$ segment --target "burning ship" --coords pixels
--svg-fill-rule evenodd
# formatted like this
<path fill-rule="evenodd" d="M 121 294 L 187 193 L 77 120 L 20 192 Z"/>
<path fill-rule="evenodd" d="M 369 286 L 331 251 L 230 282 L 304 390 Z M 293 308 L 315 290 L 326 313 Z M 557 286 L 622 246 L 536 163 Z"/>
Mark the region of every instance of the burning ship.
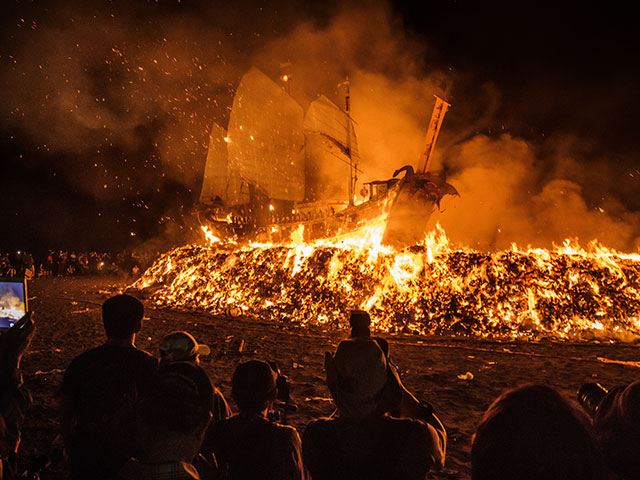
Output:
<path fill-rule="evenodd" d="M 350 308 L 369 310 L 375 330 L 500 339 L 640 342 L 640 253 L 623 253 L 608 249 L 594 241 L 585 249 L 568 240 L 550 250 L 513 245 L 508 251 L 482 252 L 451 244 L 440 226 L 424 235 L 427 220 L 443 195 L 457 193 L 440 178 L 428 171 L 430 157 L 448 104 L 437 98 L 418 171 L 408 166 L 400 168 L 391 179 L 365 184 L 369 196 L 359 204 L 353 199 L 360 159 L 347 101 L 344 111 L 323 96 L 311 104 L 305 113 L 283 88 L 254 68 L 242 80 L 235 98 L 228 130 L 214 127 L 202 191 L 202 213 L 216 229 L 216 233 L 267 240 L 240 245 L 225 245 L 211 237 L 209 243 L 186 245 L 162 254 L 132 287 L 144 292 L 150 302 L 158 306 L 201 311 L 213 315 L 241 316 L 322 328 L 344 328 Z M 333 185 L 326 172 L 338 167 L 349 181 Z"/>
<path fill-rule="evenodd" d="M 424 239 L 428 220 L 444 195 L 457 195 L 455 188 L 445 182 L 443 176 L 428 171 L 430 160 L 440 128 L 449 104 L 437 97 L 426 138 L 424 151 L 417 172 L 409 165 L 395 170 L 392 178 L 364 183 L 359 192 L 361 201 L 357 202 L 357 187 L 361 164 L 354 122 L 350 113 L 349 81 L 342 84 L 346 87 L 345 108 L 341 109 L 323 94 L 311 103 L 306 112 L 288 92 L 286 86 L 277 84 L 254 66 L 242 78 L 235 94 L 227 131 L 216 123 L 212 130 L 198 209 L 199 221 L 211 228 L 215 236 L 273 243 L 288 242 L 294 233 L 306 241 L 350 235 L 371 223 L 386 222 L 382 242 L 397 247 L 410 246 Z M 336 182 L 335 171 L 343 181 Z"/>

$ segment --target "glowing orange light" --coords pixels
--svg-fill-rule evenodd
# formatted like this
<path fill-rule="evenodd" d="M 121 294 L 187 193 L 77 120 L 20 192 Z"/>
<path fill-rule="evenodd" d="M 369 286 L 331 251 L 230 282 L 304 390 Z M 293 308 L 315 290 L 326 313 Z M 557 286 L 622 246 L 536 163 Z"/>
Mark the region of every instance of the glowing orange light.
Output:
<path fill-rule="evenodd" d="M 202 228 L 208 246 L 188 245 L 163 254 L 133 286 L 142 289 L 151 287 L 150 301 L 158 305 L 202 310 L 215 314 L 225 314 L 231 304 L 241 313 L 277 321 L 294 320 L 302 324 L 346 323 L 349 309 L 362 308 L 371 312 L 373 328 L 384 331 L 406 330 L 430 334 L 441 333 L 524 339 L 550 338 L 575 340 L 636 341 L 640 338 L 640 253 L 620 253 L 592 241 L 585 249 L 570 239 L 551 249 L 521 248 L 514 244 L 509 250 L 490 253 L 452 246 L 443 229 L 438 226 L 420 243 L 401 251 L 382 244 L 385 223 L 383 219 L 352 232 L 335 235 L 332 239 L 307 242 L 303 223 L 291 231 L 288 244 L 255 243 L 239 247 L 217 237 L 206 227 Z M 279 227 L 271 226 L 273 234 Z"/>

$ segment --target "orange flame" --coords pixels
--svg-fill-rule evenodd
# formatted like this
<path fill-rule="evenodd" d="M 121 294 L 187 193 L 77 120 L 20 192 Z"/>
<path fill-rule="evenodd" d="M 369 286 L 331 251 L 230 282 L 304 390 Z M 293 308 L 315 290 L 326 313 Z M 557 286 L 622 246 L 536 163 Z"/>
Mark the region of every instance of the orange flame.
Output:
<path fill-rule="evenodd" d="M 579 340 L 632 341 L 640 338 L 640 254 L 619 253 L 593 242 L 584 249 L 570 239 L 552 249 L 522 249 L 514 244 L 510 250 L 491 253 L 451 247 L 445 233 L 439 225 L 420 243 L 399 252 L 380 243 L 384 227 L 383 223 L 367 226 L 354 234 L 305 244 L 302 226 L 294 232 L 288 245 L 254 244 L 242 247 L 218 241 L 207 246 L 191 245 L 178 248 L 161 256 L 133 286 L 139 289 L 150 289 L 151 301 L 158 305 L 201 310 L 213 314 L 224 314 L 231 307 L 241 314 L 300 324 L 345 325 L 349 309 L 360 308 L 370 312 L 375 330 L 535 339 L 546 338 Z"/>

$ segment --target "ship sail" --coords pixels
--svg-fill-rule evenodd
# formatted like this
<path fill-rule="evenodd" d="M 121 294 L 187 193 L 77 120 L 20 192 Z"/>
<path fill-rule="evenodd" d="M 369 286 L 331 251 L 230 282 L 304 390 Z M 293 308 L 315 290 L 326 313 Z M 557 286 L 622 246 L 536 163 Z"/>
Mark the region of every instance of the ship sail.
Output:
<path fill-rule="evenodd" d="M 350 175 L 350 163 L 357 164 L 359 160 L 359 154 L 353 122 L 347 114 L 322 94 L 318 99 L 310 104 L 304 119 L 304 131 L 306 143 L 306 167 L 307 187 L 306 200 L 343 201 L 348 197 L 348 185 L 347 180 Z"/>
<path fill-rule="evenodd" d="M 199 202 L 213 202 L 216 198 L 228 202 L 227 190 L 228 170 L 227 146 L 225 141 L 226 135 L 226 131 L 218 124 L 214 123 L 210 135 L 202 187 Z"/>
<path fill-rule="evenodd" d="M 242 78 L 234 98 L 226 139 L 228 156 L 228 170 L 231 178 L 236 176 L 243 181 L 239 191 L 235 192 L 235 196 L 241 204 L 252 188 L 271 199 L 301 201 L 304 196 L 305 181 L 304 174 L 304 153 L 303 108 L 279 86 L 256 68 L 251 68 Z"/>

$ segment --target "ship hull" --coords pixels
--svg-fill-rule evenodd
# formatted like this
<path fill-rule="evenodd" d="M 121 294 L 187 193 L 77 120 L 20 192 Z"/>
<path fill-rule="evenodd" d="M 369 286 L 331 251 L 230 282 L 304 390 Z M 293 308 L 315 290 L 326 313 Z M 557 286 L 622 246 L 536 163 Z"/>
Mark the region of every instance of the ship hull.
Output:
<path fill-rule="evenodd" d="M 401 248 L 418 243 L 424 239 L 427 232 L 428 222 L 436 206 L 435 202 L 420 191 L 413 191 L 409 186 L 405 184 L 396 197 L 387 216 L 386 225 L 382 241 L 383 244 Z"/>
<path fill-rule="evenodd" d="M 436 207 L 436 200 L 415 185 L 411 178 L 388 180 L 388 187 L 383 194 L 374 195 L 368 200 L 358 205 L 348 206 L 333 204 L 294 205 L 289 215 L 280 216 L 276 213 L 266 217 L 229 213 L 219 210 L 213 215 L 205 210 L 200 216 L 201 222 L 209 225 L 220 237 L 231 237 L 240 242 L 289 243 L 293 240 L 308 242 L 320 240 L 339 240 L 347 236 L 356 236 L 367 227 L 381 225 L 383 228 L 382 243 L 397 248 L 404 248 L 424 240 L 429 219 Z M 255 206 L 245 210 L 253 212 L 257 210 Z"/>

